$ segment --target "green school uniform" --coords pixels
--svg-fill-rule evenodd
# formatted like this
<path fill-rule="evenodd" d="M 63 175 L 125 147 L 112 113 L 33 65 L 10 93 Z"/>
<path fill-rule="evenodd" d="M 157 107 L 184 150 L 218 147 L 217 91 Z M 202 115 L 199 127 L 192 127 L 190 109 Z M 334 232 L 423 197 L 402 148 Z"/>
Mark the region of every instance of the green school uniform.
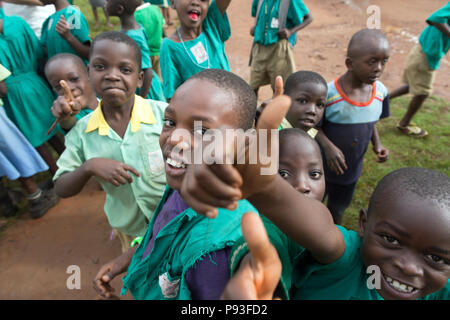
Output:
<path fill-rule="evenodd" d="M 426 56 L 429 65 L 431 69 L 436 70 L 439 68 L 440 62 L 443 56 L 447 53 L 450 48 L 450 37 L 446 36 L 439 30 L 435 26 L 429 25 L 424 30 L 419 37 L 419 41 L 421 45 L 422 49 Z M 441 23 L 445 23 L 449 24 L 450 20 L 450 2 L 435 12 L 427 19 L 427 22 Z"/>
<path fill-rule="evenodd" d="M 290 298 L 289 290 L 290 291 L 292 280 L 293 269 L 295 258 L 303 252 L 304 248 L 300 246 L 289 238 L 274 224 L 267 218 L 261 215 L 260 216 L 266 229 L 270 242 L 276 249 L 282 265 L 282 272 L 280 281 L 273 295 L 287 301 Z M 230 254 L 230 265 L 231 277 L 237 271 L 240 262 L 249 251 L 248 246 L 243 237 L 241 237 L 234 245 Z"/>
<path fill-rule="evenodd" d="M 278 42 L 279 38 L 277 34 L 279 30 L 278 23 L 280 0 L 264 0 L 257 18 L 254 34 L 254 42 L 267 46 Z M 286 28 L 290 29 L 302 23 L 304 16 L 308 14 L 309 11 L 302 1 L 291 1 L 288 10 L 286 22 Z M 252 12 L 251 10 L 252 17 L 256 17 L 259 0 L 253 0 L 252 5 Z M 288 39 L 293 47 L 296 43 L 296 33 Z"/>
<path fill-rule="evenodd" d="M 238 200 L 238 208 L 233 211 L 218 208 L 218 216 L 214 219 L 210 219 L 196 213 L 193 209 L 189 208 L 175 217 L 156 236 L 153 248 L 149 255 L 142 259 L 144 253 L 152 234 L 153 225 L 157 216 L 161 210 L 172 191 L 168 186 L 149 225 L 145 236 L 134 255 L 126 276 L 123 280 L 122 296 L 128 289 L 136 300 L 149 300 L 170 299 L 184 300 L 191 299 L 191 294 L 185 279 L 186 272 L 198 261 L 208 256 L 213 252 L 234 244 L 242 235 L 240 225 L 240 219 L 244 213 L 249 211 L 258 212 L 247 200 Z"/>
<path fill-rule="evenodd" d="M 293 278 L 296 290 L 295 299 L 306 300 L 384 300 L 375 289 L 370 289 L 367 283 L 369 276 L 374 273 L 367 273 L 367 270 L 363 263 L 361 255 L 361 246 L 362 240 L 355 231 L 348 230 L 343 227 L 338 226 L 344 238 L 346 248 L 344 254 L 336 261 L 330 264 L 325 265 L 315 262 L 311 255 L 308 251 L 304 251 L 298 260 L 298 264 L 295 266 Z M 439 291 L 422 298 L 419 300 L 446 300 L 450 299 L 450 281 L 447 285 Z"/>
<path fill-rule="evenodd" d="M 55 132 L 47 136 L 47 131 L 55 120 L 50 109 L 56 96 L 48 86 L 42 77 L 37 74 L 38 66 L 45 53 L 31 27 L 23 19 L 17 16 L 3 16 L 3 32 L 0 36 L 0 63 L 11 72 L 11 76 L 4 80 L 8 88 L 8 93 L 3 99 L 5 110 L 9 118 L 17 126 L 33 147 L 37 147 L 41 145 L 53 136 Z"/>
<path fill-rule="evenodd" d="M 145 33 L 144 29 L 141 25 L 141 29 L 134 29 L 126 31 L 126 34 L 132 38 L 138 45 L 141 50 L 142 58 L 142 70 L 144 70 L 152 67 L 150 56 L 150 51 L 148 45 L 148 40 Z M 149 93 L 146 98 L 149 99 L 166 102 L 164 95 L 163 88 L 159 77 L 153 69 L 151 74 L 153 74 L 151 86 Z M 137 95 L 140 91 L 140 88 L 137 89 Z"/>
<path fill-rule="evenodd" d="M 206 17 L 202 25 L 202 33 L 195 39 L 178 43 L 173 41 L 168 38 L 164 38 L 161 50 L 160 61 L 164 92 L 167 99 L 171 98 L 175 90 L 185 81 L 193 75 L 207 68 L 212 68 L 223 69 L 229 71 L 229 63 L 225 51 L 225 42 L 230 37 L 231 33 L 228 17 L 226 13 L 222 15 L 216 4 L 215 0 L 213 1 L 210 6 Z"/>
<path fill-rule="evenodd" d="M 160 9 L 156 6 L 148 3 L 142 6 L 137 8 L 134 14 L 136 21 L 143 26 L 146 35 L 148 40 L 148 46 L 150 50 L 150 56 L 156 56 L 160 54 L 160 49 L 163 37 L 163 33 L 164 19 Z"/>
<path fill-rule="evenodd" d="M 56 163 L 59 168 L 52 180 L 56 181 L 62 174 L 74 171 L 90 158 L 106 158 L 116 160 L 128 164 L 137 170 L 141 176 L 137 177 L 132 174 L 132 182 L 117 187 L 110 183 L 97 179 L 106 193 L 104 210 L 112 227 L 128 235 L 135 236 L 141 236 L 146 232 L 148 222 L 151 218 L 165 188 L 165 179 L 164 162 L 159 144 L 159 138 L 163 124 L 163 115 L 167 104 L 162 102 L 149 100 L 136 96 L 130 121 L 123 138 L 110 128 L 104 117 L 101 107 L 101 102 L 95 111 L 79 120 L 66 136 L 66 149 Z"/>
<path fill-rule="evenodd" d="M 50 58 L 54 55 L 66 52 L 78 55 L 69 43 L 62 37 L 59 34 L 55 29 L 62 14 L 71 26 L 71 33 L 82 43 L 90 42 L 89 31 L 88 24 L 82 12 L 76 7 L 69 5 L 69 6 L 54 13 L 45 20 L 42 27 L 41 40 L 42 45 L 47 48 L 47 57 Z M 84 60 L 86 64 L 88 64 L 88 60 Z"/>

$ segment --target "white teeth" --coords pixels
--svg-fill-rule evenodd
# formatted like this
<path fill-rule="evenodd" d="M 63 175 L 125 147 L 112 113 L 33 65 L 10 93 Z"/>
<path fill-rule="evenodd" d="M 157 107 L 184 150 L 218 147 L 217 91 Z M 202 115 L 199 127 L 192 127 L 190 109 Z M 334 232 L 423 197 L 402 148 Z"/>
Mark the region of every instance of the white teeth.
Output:
<path fill-rule="evenodd" d="M 414 289 L 414 287 L 404 284 L 387 276 L 385 277 L 388 283 L 395 289 L 401 292 L 407 293 L 411 293 Z"/>
<path fill-rule="evenodd" d="M 171 158 L 167 158 L 167 163 L 172 166 L 178 168 L 186 168 L 186 165 L 183 163 L 179 161 L 177 161 Z"/>

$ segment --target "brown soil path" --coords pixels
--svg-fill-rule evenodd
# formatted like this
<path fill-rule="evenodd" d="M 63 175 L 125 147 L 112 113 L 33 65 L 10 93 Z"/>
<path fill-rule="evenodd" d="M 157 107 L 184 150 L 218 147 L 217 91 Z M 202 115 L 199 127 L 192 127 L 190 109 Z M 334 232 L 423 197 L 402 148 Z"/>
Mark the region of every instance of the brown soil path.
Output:
<path fill-rule="evenodd" d="M 62 200 L 46 216 L 36 221 L 25 215 L 16 223 L 0 235 L 0 299 L 94 299 L 96 295 L 91 283 L 100 266 L 120 254 L 120 245 L 117 239 L 110 240 L 110 229 L 103 211 L 104 193 L 98 189 L 95 181 L 91 181 L 77 197 Z M 443 5 L 446 1 L 432 0 L 381 0 L 377 1 L 353 0 L 305 0 L 314 18 L 313 23 L 299 33 L 299 40 L 294 52 L 297 68 L 319 72 L 329 82 L 344 72 L 344 62 L 346 46 L 352 34 L 358 30 L 365 27 L 367 18 L 366 9 L 368 5 L 373 4 L 380 6 L 382 30 L 388 35 L 392 48 L 390 60 L 381 79 L 390 90 L 399 85 L 406 56 L 413 44 L 411 37 L 418 36 L 426 25 L 425 20 L 431 13 Z M 251 45 L 249 30 L 253 23 L 250 13 L 251 0 L 234 0 L 228 12 L 232 30 L 232 36 L 226 47 L 232 71 L 240 75 L 245 79 L 249 79 L 248 57 Z M 447 56 L 442 63 L 436 79 L 435 94 L 450 101 L 450 60 Z M 81 271 L 81 289 L 68 290 L 65 283 L 70 275 L 65 272 L 69 265 L 78 265 Z M 271 95 L 270 87 L 263 87 L 260 92 L 260 99 L 268 99 Z M 120 291 L 121 280 L 116 278 L 112 285 Z"/>

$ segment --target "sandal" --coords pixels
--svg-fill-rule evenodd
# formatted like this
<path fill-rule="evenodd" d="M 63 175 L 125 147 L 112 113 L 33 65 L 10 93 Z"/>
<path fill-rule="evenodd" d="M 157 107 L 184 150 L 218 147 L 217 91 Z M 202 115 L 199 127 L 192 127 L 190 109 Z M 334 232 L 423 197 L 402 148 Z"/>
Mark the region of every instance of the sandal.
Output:
<path fill-rule="evenodd" d="M 410 125 L 404 127 L 399 124 L 397 125 L 397 129 L 398 129 L 403 133 L 408 135 L 411 136 L 419 138 L 424 137 L 428 135 L 428 132 L 422 129 L 415 124 L 414 123 L 410 123 Z"/>

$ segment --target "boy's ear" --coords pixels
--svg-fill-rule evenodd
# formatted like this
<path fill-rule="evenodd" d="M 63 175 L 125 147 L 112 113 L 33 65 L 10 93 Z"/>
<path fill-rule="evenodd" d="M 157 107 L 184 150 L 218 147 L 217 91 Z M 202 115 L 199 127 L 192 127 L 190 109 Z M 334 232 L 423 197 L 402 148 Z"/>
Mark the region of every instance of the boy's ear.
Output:
<path fill-rule="evenodd" d="M 347 69 L 351 70 L 353 66 L 353 62 L 351 58 L 347 56 L 345 60 L 345 64 L 347 68 Z"/>
<path fill-rule="evenodd" d="M 358 227 L 358 235 L 361 237 L 363 237 L 365 231 L 368 215 L 366 209 L 362 208 L 361 210 L 360 208 Z"/>
<path fill-rule="evenodd" d="M 138 88 L 141 88 L 143 84 L 144 75 L 144 71 L 142 69 L 139 73 L 137 85 Z"/>
<path fill-rule="evenodd" d="M 125 10 L 123 6 L 119 4 L 117 7 L 117 14 L 120 16 L 124 11 Z"/>

